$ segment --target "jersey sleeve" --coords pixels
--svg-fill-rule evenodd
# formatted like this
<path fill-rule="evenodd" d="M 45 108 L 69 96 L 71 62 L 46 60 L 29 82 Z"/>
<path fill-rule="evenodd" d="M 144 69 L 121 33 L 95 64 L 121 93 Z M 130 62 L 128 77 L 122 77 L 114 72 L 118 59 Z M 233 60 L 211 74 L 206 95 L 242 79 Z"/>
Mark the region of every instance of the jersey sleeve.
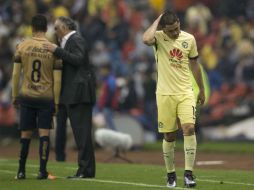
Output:
<path fill-rule="evenodd" d="M 14 64 L 13 62 L 12 80 L 12 97 L 13 101 L 15 101 L 18 95 L 19 87 L 19 83 L 21 72 L 21 64 L 22 62 L 21 57 L 18 52 L 18 50 L 15 54 L 14 58 L 13 59 Z"/>
<path fill-rule="evenodd" d="M 62 70 L 62 68 L 63 64 L 61 59 L 56 59 L 54 62 L 54 64 L 53 69 L 56 70 Z"/>
<path fill-rule="evenodd" d="M 162 37 L 161 31 L 156 31 L 155 34 L 154 39 L 155 37 L 155 45 L 154 43 L 153 47 L 156 52 L 158 50 L 158 46 L 161 41 Z"/>
<path fill-rule="evenodd" d="M 191 59 L 193 59 L 198 57 L 198 54 L 196 42 L 195 38 L 192 36 L 191 41 L 191 47 L 189 55 L 190 60 Z"/>
<path fill-rule="evenodd" d="M 161 32 L 160 31 L 156 31 L 154 36 L 156 43 L 156 44 L 160 42 L 162 37 Z"/>
<path fill-rule="evenodd" d="M 20 47 L 22 46 L 22 42 L 18 44 L 17 43 L 15 53 L 13 58 L 13 62 L 16 63 L 21 63 L 21 48 Z"/>

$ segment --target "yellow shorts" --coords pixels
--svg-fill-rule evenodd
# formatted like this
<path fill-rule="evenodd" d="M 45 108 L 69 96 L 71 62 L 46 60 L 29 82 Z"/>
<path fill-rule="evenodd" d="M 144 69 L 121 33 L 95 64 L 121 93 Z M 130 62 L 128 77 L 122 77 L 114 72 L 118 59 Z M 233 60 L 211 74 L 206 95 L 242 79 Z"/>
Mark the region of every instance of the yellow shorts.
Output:
<path fill-rule="evenodd" d="M 195 124 L 196 101 L 195 100 L 194 93 L 193 95 L 189 94 L 179 95 L 158 95 L 157 93 L 156 97 L 158 112 L 158 131 L 161 133 L 173 132 L 177 130 L 178 130 L 177 122 L 177 118 L 179 118 L 181 125 L 183 124 L 190 123 Z"/>

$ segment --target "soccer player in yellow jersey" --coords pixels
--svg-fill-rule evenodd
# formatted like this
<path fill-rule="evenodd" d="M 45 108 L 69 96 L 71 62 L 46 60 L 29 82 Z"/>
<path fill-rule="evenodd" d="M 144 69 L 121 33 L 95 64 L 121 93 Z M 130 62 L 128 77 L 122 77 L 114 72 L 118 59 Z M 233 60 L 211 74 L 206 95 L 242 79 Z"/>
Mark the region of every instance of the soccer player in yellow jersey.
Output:
<path fill-rule="evenodd" d="M 194 36 L 184 31 L 180 31 L 180 24 L 179 19 L 175 13 L 171 11 L 164 11 L 143 34 L 143 40 L 146 45 L 153 46 L 157 67 L 157 83 L 156 96 L 158 112 L 158 128 L 159 132 L 164 134 L 163 144 L 162 146 L 168 180 L 167 181 L 167 187 L 171 188 L 176 186 L 177 181 L 176 177 L 174 161 L 174 150 L 177 130 L 179 125 L 182 128 L 184 137 L 185 167 L 184 182 L 186 187 L 195 187 L 196 183 L 192 172 L 195 160 L 197 143 L 196 140 L 194 125 L 195 125 L 195 115 L 196 103 L 203 105 L 205 98 L 202 77 L 199 65 L 197 61 L 198 55 L 196 43 Z M 194 93 L 192 88 L 191 73 L 192 72 L 200 90 L 197 99 L 197 103 L 195 100 Z M 157 30 L 159 25 L 162 30 Z"/>
<path fill-rule="evenodd" d="M 25 166 L 32 134 L 34 128 L 38 127 L 40 141 L 39 144 L 39 150 L 40 164 L 39 173 L 37 179 L 54 179 L 55 177 L 49 174 L 46 168 L 49 155 L 49 133 L 52 126 L 52 121 L 54 110 L 57 106 L 59 102 L 60 89 L 61 83 L 61 74 L 62 62 L 54 57 L 53 54 L 44 49 L 42 44 L 48 41 L 45 36 L 47 29 L 47 21 L 44 15 L 37 15 L 32 18 L 32 29 L 33 33 L 32 38 L 24 39 L 17 47 L 14 58 L 14 63 L 12 77 L 12 94 L 13 104 L 20 107 L 20 123 L 21 137 L 20 141 L 21 147 L 19 162 L 19 167 L 16 179 L 26 179 L 25 170 Z"/>

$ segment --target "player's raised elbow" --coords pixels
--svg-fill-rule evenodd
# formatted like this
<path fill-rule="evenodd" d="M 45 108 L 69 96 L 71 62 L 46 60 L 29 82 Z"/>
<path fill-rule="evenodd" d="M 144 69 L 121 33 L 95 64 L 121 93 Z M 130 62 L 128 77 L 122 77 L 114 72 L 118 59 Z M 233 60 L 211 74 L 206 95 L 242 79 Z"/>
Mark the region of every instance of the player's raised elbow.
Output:
<path fill-rule="evenodd" d="M 148 35 L 143 35 L 143 43 L 149 46 L 153 45 L 155 42 L 155 38 L 154 37 L 146 36 Z"/>

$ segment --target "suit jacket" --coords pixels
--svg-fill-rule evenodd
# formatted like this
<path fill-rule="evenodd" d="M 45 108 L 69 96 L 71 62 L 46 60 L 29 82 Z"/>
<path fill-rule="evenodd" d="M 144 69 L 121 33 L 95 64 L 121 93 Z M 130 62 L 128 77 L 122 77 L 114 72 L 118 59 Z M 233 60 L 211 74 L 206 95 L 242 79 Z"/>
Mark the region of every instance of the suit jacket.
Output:
<path fill-rule="evenodd" d="M 55 56 L 63 60 L 62 83 L 60 99 L 60 103 L 68 105 L 68 104 L 89 103 L 94 104 L 96 100 L 96 96 L 95 92 L 96 88 L 96 78 L 92 66 L 89 62 L 89 58 L 87 44 L 83 38 L 77 33 L 73 33 L 67 41 L 64 48 L 57 47 L 54 53 Z"/>

